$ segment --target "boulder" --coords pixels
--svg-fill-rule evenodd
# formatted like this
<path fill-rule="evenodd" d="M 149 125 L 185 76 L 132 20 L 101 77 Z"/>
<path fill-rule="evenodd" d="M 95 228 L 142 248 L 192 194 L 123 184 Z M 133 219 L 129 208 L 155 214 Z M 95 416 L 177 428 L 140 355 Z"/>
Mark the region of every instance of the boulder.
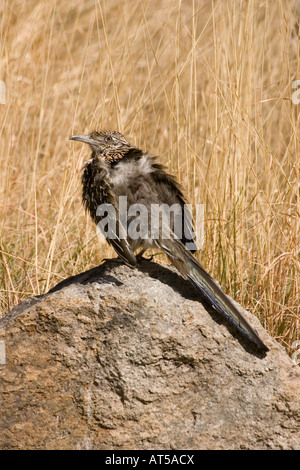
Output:
<path fill-rule="evenodd" d="M 189 283 L 170 267 L 144 260 L 135 270 L 112 259 L 93 269 L 65 280 L 45 295 L 27 299 L 4 316 L 0 321 L 0 449 L 259 449 L 300 449 L 300 371 L 277 342 L 266 333 L 255 316 L 241 309 L 270 349 L 267 354 L 262 354 L 204 301 Z"/>

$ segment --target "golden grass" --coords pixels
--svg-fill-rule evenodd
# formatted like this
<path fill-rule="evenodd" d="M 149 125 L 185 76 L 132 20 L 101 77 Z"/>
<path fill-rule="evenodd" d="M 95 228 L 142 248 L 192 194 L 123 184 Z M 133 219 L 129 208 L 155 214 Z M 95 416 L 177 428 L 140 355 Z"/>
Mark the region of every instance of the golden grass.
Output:
<path fill-rule="evenodd" d="M 0 199 L 0 300 L 3 313 L 28 295 L 42 293 L 62 279 L 97 265 L 103 257 L 113 254 L 107 246 L 99 243 L 92 223 L 81 207 L 80 169 L 88 149 L 68 141 L 70 135 L 100 128 L 119 129 L 138 145 L 160 156 L 185 187 L 191 204 L 205 203 L 205 244 L 200 256 L 203 263 L 229 294 L 258 316 L 268 331 L 291 352 L 300 330 L 299 315 L 299 222 L 300 218 L 299 109 L 291 100 L 292 80 L 300 79 L 298 2 L 283 0 L 272 2 L 256 0 L 110 0 L 72 1 L 52 0 L 2 0 L 0 7 L 0 77 L 7 85 L 7 105 L 0 104 L 0 166 L 1 176 Z"/>

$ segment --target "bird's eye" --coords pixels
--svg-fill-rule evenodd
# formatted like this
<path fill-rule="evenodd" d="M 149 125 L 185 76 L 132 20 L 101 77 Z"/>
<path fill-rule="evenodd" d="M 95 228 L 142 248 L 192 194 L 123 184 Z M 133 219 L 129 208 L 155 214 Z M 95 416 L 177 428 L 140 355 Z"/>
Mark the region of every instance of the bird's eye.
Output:
<path fill-rule="evenodd" d="M 105 139 L 107 142 L 111 142 L 112 141 L 112 137 L 108 135 L 108 137 L 107 135 Z"/>

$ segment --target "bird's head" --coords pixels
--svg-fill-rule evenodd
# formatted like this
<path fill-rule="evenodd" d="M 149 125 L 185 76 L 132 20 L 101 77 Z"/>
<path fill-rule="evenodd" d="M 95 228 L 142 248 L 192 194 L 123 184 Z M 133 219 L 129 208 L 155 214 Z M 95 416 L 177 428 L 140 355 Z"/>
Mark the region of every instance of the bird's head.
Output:
<path fill-rule="evenodd" d="M 75 140 L 89 144 L 94 156 L 103 158 L 109 162 L 117 161 L 122 158 L 127 151 L 132 147 L 122 134 L 116 131 L 94 131 L 87 135 L 74 135 L 70 137 L 70 140 Z"/>

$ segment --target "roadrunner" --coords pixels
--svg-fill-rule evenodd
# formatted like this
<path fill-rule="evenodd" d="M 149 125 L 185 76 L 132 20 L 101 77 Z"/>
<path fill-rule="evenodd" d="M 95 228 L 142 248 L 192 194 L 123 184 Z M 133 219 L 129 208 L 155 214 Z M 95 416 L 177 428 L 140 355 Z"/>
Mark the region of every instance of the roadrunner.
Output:
<path fill-rule="evenodd" d="M 82 173 L 83 203 L 93 219 L 105 235 L 107 240 L 113 247 L 121 260 L 132 266 L 136 265 L 141 255 L 149 248 L 158 248 L 162 250 L 177 269 L 206 299 L 209 303 L 247 338 L 265 353 L 268 349 L 256 332 L 214 280 L 204 269 L 193 255 L 197 248 L 194 242 L 193 226 L 182 190 L 175 178 L 167 173 L 164 167 L 157 162 L 156 158 L 130 144 L 121 133 L 108 131 L 94 132 L 87 135 L 74 135 L 69 139 L 87 143 L 93 152 L 90 157 L 84 164 Z M 125 201 L 127 218 L 121 217 L 121 203 Z"/>

